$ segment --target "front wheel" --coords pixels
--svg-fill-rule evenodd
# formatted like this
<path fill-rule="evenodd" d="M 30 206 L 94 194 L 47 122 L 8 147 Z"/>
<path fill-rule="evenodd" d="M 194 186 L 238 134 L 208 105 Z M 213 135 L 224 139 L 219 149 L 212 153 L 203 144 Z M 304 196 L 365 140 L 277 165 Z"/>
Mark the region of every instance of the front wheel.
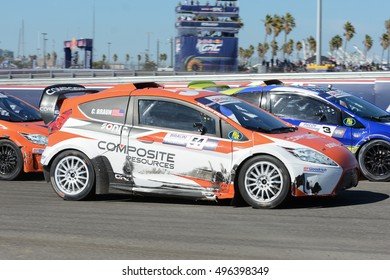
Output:
<path fill-rule="evenodd" d="M 358 155 L 358 161 L 360 169 L 362 173 L 368 180 L 375 181 L 390 181 L 390 143 L 386 141 L 382 140 L 373 140 L 362 147 Z"/>
<path fill-rule="evenodd" d="M 77 151 L 65 151 L 58 155 L 53 162 L 50 169 L 50 177 L 52 186 L 56 193 L 65 200 L 81 200 L 91 196 L 94 190 L 95 173 L 91 162 L 87 156 Z"/>
<path fill-rule="evenodd" d="M 19 177 L 23 172 L 23 158 L 22 153 L 19 147 L 15 145 L 12 141 L 4 139 L 0 140 L 0 180 L 13 180 Z"/>
<path fill-rule="evenodd" d="M 242 167 L 238 177 L 238 187 L 241 195 L 245 202 L 255 208 L 274 208 L 279 206 L 286 201 L 289 194 L 291 182 L 288 170 L 281 161 L 273 157 L 265 155 L 254 157 L 248 160 Z"/>

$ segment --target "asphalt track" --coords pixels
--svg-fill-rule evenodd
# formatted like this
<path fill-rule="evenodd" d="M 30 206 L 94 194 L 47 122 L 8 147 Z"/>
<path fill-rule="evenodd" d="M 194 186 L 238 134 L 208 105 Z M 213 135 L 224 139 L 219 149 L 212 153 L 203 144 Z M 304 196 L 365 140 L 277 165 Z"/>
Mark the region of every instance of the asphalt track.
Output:
<path fill-rule="evenodd" d="M 126 194 L 115 194 L 100 196 L 93 200 L 77 202 L 65 201 L 58 197 L 41 175 L 27 175 L 23 180 L 10 182 L 0 181 L 0 260 L 115 260 L 194 259 L 198 260 L 221 259 L 256 259 L 281 260 L 308 259 L 331 260 L 337 259 L 368 260 L 390 259 L 390 183 L 380 183 L 361 181 L 357 188 L 348 190 L 333 198 L 306 198 L 294 199 L 281 209 L 265 210 L 257 210 L 244 205 L 240 206 L 218 205 L 213 202 L 198 202 L 167 198 L 134 197 Z"/>

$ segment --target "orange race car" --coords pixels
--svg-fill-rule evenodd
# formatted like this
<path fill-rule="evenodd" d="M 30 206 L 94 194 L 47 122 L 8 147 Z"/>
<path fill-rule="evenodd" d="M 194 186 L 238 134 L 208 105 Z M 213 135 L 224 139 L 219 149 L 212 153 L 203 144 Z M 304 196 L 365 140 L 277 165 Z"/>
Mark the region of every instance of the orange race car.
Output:
<path fill-rule="evenodd" d="M 40 164 L 41 155 L 47 143 L 47 139 L 48 131 L 42 120 L 39 110 L 25 102 L 4 92 L 0 92 L 0 180 L 14 180 L 24 173 L 33 172 L 41 172 L 42 168 Z"/>
<path fill-rule="evenodd" d="M 192 199 L 225 200 L 235 198 L 240 195 L 247 203 L 255 208 L 273 208 L 282 205 L 289 196 L 321 196 L 334 195 L 340 190 L 356 186 L 358 182 L 358 164 L 352 153 L 338 141 L 327 136 L 299 127 L 292 126 L 255 106 L 233 97 L 209 91 L 184 89 L 178 90 L 167 90 L 154 83 L 136 83 L 120 85 L 97 93 L 82 86 L 70 84 L 55 85 L 45 88 L 39 107 L 44 121 L 49 124 L 48 144 L 43 153 L 41 162 L 43 166 L 45 178 L 60 197 L 66 200 L 80 200 L 96 194 L 104 194 L 115 189 L 141 195 L 174 196 Z M 89 93 L 71 98 L 68 94 Z"/>

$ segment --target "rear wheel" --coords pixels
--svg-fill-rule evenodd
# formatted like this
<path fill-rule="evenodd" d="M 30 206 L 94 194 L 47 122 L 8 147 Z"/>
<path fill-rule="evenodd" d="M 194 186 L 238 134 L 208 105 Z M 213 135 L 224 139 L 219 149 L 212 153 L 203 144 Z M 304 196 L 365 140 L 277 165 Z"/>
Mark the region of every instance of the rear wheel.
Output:
<path fill-rule="evenodd" d="M 238 185 L 240 193 L 245 202 L 255 208 L 274 208 L 279 206 L 284 202 L 285 202 L 288 196 L 290 187 L 290 177 L 287 169 L 281 161 L 271 156 L 263 155 L 265 156 L 257 156 L 248 160 L 242 167 L 238 179 Z"/>
<path fill-rule="evenodd" d="M 77 151 L 65 151 L 58 155 L 53 162 L 50 169 L 50 175 L 52 187 L 59 196 L 66 200 L 81 200 L 91 196 L 94 190 L 95 173 L 91 162 L 87 156 Z"/>
<path fill-rule="evenodd" d="M 22 153 L 19 147 L 17 146 L 11 141 L 4 139 L 0 140 L 0 180 L 13 180 L 19 177 L 23 172 L 23 158 Z"/>
<path fill-rule="evenodd" d="M 390 143 L 386 141 L 382 140 L 373 140 L 362 147 L 358 155 L 358 160 L 360 169 L 363 175 L 368 179 L 372 181 L 390 181 Z"/>

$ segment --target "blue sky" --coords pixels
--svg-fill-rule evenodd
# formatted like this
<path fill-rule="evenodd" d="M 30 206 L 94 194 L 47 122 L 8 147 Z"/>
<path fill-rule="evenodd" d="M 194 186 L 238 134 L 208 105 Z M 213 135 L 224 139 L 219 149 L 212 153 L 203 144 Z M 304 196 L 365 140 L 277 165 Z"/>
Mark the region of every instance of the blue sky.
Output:
<path fill-rule="evenodd" d="M 1 2 L 0 33 L 0 48 L 14 51 L 15 55 L 22 54 L 26 55 L 35 54 L 42 56 L 43 41 L 41 33 L 46 33 L 47 42 L 46 47 L 47 52 L 57 51 L 59 58 L 63 57 L 63 41 L 75 38 L 95 38 L 95 60 L 100 60 L 103 54 L 117 54 L 120 61 L 124 62 L 126 54 L 135 57 L 149 48 L 153 59 L 156 57 L 158 41 L 160 53 L 167 53 L 169 62 L 170 48 L 169 39 L 175 36 L 174 22 L 176 18 L 174 10 L 179 0 L 69 0 L 65 1 L 51 0 L 10 0 Z M 368 54 L 381 56 L 382 52 L 379 39 L 385 31 L 384 21 L 390 19 L 390 0 L 322 0 L 323 19 L 322 24 L 322 53 L 326 55 L 329 49 L 328 42 L 335 35 L 343 36 L 343 26 L 345 22 L 349 21 L 355 26 L 356 34 L 348 44 L 348 51 L 352 51 L 354 44 L 363 50 L 364 34 L 368 34 L 374 39 L 374 47 Z M 289 11 L 296 20 L 296 29 L 290 33 L 289 37 L 295 41 L 305 39 L 312 35 L 316 39 L 316 24 L 317 0 L 239 0 L 240 16 L 244 23 L 244 27 L 239 34 L 239 46 L 245 48 L 251 44 L 256 47 L 259 42 L 263 42 L 265 34 L 263 21 L 266 15 L 284 15 Z M 24 22 L 24 40 L 20 39 L 22 24 Z M 283 35 L 279 35 L 278 40 L 281 46 Z M 199 0 L 204 4 L 206 0 Z M 95 13 L 95 22 L 92 18 Z"/>

